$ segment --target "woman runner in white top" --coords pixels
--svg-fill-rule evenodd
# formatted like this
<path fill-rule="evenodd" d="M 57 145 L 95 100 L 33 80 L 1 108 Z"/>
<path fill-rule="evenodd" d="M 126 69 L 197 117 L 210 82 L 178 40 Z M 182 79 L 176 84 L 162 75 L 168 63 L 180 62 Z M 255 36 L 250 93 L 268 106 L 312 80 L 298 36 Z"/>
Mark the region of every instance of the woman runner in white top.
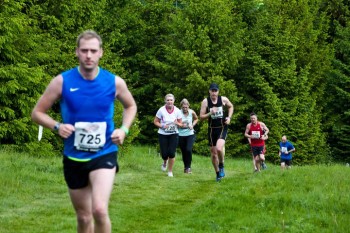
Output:
<path fill-rule="evenodd" d="M 167 94 L 165 97 L 165 105 L 158 110 L 154 119 L 154 124 L 159 128 L 158 133 L 161 154 L 163 161 L 163 163 L 161 167 L 162 171 L 166 171 L 168 164 L 168 176 L 173 178 L 173 166 L 175 161 L 175 157 L 176 149 L 178 141 L 178 127 L 182 125 L 181 112 L 175 105 L 174 107 L 175 98 L 173 94 Z"/>

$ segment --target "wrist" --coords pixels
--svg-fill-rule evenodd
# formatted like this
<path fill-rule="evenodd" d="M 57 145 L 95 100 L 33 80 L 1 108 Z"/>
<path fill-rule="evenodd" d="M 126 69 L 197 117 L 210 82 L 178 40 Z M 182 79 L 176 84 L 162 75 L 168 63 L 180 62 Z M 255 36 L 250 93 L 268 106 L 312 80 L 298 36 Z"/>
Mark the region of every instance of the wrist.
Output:
<path fill-rule="evenodd" d="M 54 126 L 53 129 L 54 131 L 58 131 L 60 127 L 61 123 L 57 122 Z"/>
<path fill-rule="evenodd" d="M 125 132 L 126 135 L 130 134 L 129 133 L 129 129 L 123 125 L 120 127 L 121 130 Z"/>

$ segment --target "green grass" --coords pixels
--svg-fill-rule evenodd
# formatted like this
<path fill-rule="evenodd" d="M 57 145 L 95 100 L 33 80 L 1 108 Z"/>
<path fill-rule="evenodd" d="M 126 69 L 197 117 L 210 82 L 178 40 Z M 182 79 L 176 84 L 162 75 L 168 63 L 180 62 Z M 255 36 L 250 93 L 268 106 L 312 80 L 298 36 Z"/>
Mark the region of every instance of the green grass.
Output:
<path fill-rule="evenodd" d="M 174 177 L 170 178 L 160 170 L 161 160 L 154 149 L 146 147 L 135 147 L 130 154 L 120 156 L 119 163 L 121 168 L 116 180 L 110 204 L 110 214 L 114 232 L 246 232 L 349 232 L 350 202 L 349 167 L 339 165 L 325 166 L 327 165 L 294 167 L 290 170 L 281 171 L 279 167 L 268 163 L 268 169 L 255 175 L 252 171 L 252 163 L 249 156 L 245 159 L 225 159 L 226 177 L 219 183 L 215 182 L 215 175 L 209 157 L 194 156 L 192 168 L 194 174 L 184 174 L 181 156 L 178 154 L 174 170 Z M 0 155 L 0 233 L 22 233 L 76 232 L 75 217 L 68 195 L 62 172 L 61 157 L 37 158 L 21 154 L 2 151 Z"/>

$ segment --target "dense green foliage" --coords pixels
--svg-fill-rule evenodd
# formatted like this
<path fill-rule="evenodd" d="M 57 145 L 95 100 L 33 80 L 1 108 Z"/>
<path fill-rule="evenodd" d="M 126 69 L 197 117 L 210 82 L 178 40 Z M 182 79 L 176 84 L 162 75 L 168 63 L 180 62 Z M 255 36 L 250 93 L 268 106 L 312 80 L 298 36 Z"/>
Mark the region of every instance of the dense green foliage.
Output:
<path fill-rule="evenodd" d="M 338 160 L 350 162 L 350 139 L 347 135 L 350 129 L 350 23 L 350 14 L 349 1 L 330 1 L 327 9 L 329 13 L 331 21 L 331 26 L 329 31 L 331 43 L 334 45 L 334 56 L 332 62 L 332 69 L 328 71 L 327 80 L 327 95 L 325 99 L 325 105 L 326 113 L 323 120 L 324 125 L 324 131 L 328 133 L 328 142 L 332 149 L 334 158 Z"/>
<path fill-rule="evenodd" d="M 177 105 L 183 97 L 189 100 L 193 109 L 199 114 L 200 102 L 208 95 L 208 87 L 211 82 L 219 82 L 221 95 L 227 96 L 236 106 L 226 146 L 227 155 L 234 157 L 241 155 L 249 150 L 243 133 L 251 112 L 256 112 L 260 120 L 269 127 L 271 132 L 268 142 L 268 160 L 278 162 L 277 144 L 284 133 L 296 145 L 295 162 L 299 164 L 311 164 L 321 161 L 326 162 L 331 158 L 350 162 L 350 143 L 346 133 L 350 129 L 349 42 L 349 0 L 303 0 L 299 1 L 265 0 L 228 0 L 146 1 L 140 0 L 120 1 L 64 0 L 60 1 L 22 0 L 15 1 L 5 0 L 0 2 L 0 91 L 1 95 L 0 114 L 0 144 L 14 146 L 18 149 L 43 154 L 60 150 L 62 141 L 49 130 L 45 129 L 44 138 L 40 143 L 36 141 L 37 127 L 30 119 L 31 110 L 50 79 L 61 72 L 77 65 L 74 54 L 75 40 L 79 33 L 87 29 L 93 29 L 100 33 L 104 41 L 104 54 L 101 65 L 124 78 L 136 99 L 138 106 L 138 118 L 131 130 L 132 136 L 126 143 L 125 148 L 132 143 L 157 144 L 157 138 L 153 120 L 157 109 L 162 106 L 165 94 L 174 93 Z M 206 135 L 208 123 L 200 122 L 196 129 L 197 133 L 196 152 L 205 155 L 208 151 Z M 57 104 L 50 114 L 59 120 L 59 109 Z M 117 125 L 120 121 L 121 107 L 117 106 Z"/>

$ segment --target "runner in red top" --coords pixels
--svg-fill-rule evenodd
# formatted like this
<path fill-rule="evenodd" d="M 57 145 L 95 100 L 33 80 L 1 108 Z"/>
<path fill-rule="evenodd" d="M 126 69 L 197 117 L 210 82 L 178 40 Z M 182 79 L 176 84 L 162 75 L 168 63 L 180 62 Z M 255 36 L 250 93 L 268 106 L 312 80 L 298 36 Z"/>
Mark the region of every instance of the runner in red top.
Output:
<path fill-rule="evenodd" d="M 257 169 L 254 154 L 253 156 L 253 152 L 251 146 L 251 140 L 252 139 L 248 138 L 248 142 L 250 147 L 250 151 L 252 154 L 252 159 L 254 170 L 255 171 L 257 171 Z M 261 165 L 262 169 L 266 169 L 267 167 L 264 161 Z M 263 154 L 266 155 L 266 144 L 264 147 Z M 268 139 L 268 135 L 266 135 L 266 139 L 264 140 Z"/>
<path fill-rule="evenodd" d="M 255 168 L 254 166 L 255 171 L 260 171 L 260 167 L 265 168 L 267 167 L 264 163 L 265 159 L 264 152 L 265 154 L 265 140 L 267 140 L 269 130 L 263 122 L 259 122 L 257 119 L 257 115 L 255 113 L 251 113 L 250 116 L 251 123 L 248 123 L 246 127 L 245 133 L 245 137 L 247 137 L 250 143 L 252 151 L 255 161 Z"/>

